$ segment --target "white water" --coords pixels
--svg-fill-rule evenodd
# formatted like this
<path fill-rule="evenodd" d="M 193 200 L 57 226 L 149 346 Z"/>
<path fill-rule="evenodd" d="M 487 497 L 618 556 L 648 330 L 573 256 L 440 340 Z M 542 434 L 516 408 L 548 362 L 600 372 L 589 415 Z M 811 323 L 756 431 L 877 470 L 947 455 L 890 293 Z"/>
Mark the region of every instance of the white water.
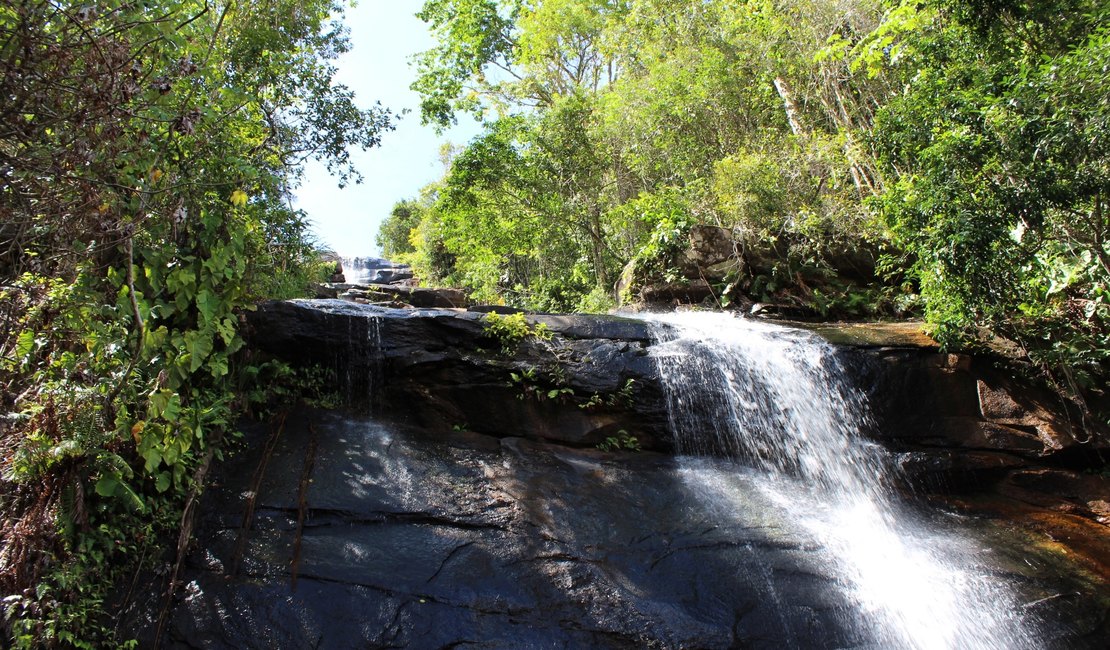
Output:
<path fill-rule="evenodd" d="M 377 258 L 366 258 L 340 257 L 346 283 L 351 284 L 367 284 L 371 279 L 374 273 L 373 269 L 367 267 L 366 262 L 371 261 L 380 262 L 379 267 L 388 264 L 385 260 L 381 260 Z"/>
<path fill-rule="evenodd" d="M 682 455 L 680 475 L 693 492 L 713 507 L 741 507 L 742 490 L 734 489 L 718 464 L 707 464 L 694 457 L 708 453 L 723 454 L 754 464 L 759 471 L 747 479 L 774 505 L 823 547 L 860 619 L 855 623 L 866 630 L 877 648 L 1014 650 L 1039 647 L 1031 624 L 1022 624 L 1020 603 L 978 557 L 984 550 L 951 532 L 937 531 L 899 504 L 889 485 L 893 474 L 883 450 L 860 435 L 871 424 L 863 395 L 849 384 L 831 346 L 812 333 L 715 313 L 690 312 L 646 317 L 659 325 L 653 355 L 663 377 L 676 447 Z M 783 642 L 788 647 L 812 645 L 785 630 Z"/>

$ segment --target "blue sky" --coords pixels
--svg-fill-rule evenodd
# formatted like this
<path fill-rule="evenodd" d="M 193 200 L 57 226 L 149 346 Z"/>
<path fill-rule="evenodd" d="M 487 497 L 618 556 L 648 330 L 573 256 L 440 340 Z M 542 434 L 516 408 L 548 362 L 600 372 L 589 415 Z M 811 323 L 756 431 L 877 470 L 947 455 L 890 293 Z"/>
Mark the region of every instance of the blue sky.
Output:
<path fill-rule="evenodd" d="M 465 144 L 479 129 L 470 117 L 462 117 L 459 126 L 439 137 L 431 127 L 421 127 L 418 111 L 419 99 L 409 88 L 415 73 L 409 62 L 412 55 L 432 46 L 425 24 L 413 15 L 423 5 L 422 0 L 363 0 L 357 7 L 348 9 L 346 23 L 349 27 L 352 50 L 338 60 L 338 81 L 352 88 L 361 106 L 369 106 L 376 100 L 397 113 L 406 108 L 413 111 L 401 119 L 396 130 L 385 134 L 381 147 L 364 152 L 352 152 L 353 162 L 365 178 L 362 184 L 349 186 L 341 190 L 321 165 L 310 164 L 301 187 L 296 192 L 296 206 L 307 212 L 320 243 L 343 255 L 356 256 L 377 254 L 374 240 L 379 224 L 398 200 L 417 196 L 420 188 L 443 174 L 438 152 L 443 143 Z"/>

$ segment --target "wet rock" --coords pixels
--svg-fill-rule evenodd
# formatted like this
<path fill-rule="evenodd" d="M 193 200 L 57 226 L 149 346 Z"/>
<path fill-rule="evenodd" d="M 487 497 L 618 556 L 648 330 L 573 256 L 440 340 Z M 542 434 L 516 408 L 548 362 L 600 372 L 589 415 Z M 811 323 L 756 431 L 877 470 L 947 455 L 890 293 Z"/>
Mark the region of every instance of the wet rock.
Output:
<path fill-rule="evenodd" d="M 737 461 L 707 459 L 693 463 L 652 452 L 606 453 L 593 447 L 608 436 L 631 432 L 649 449 L 668 450 L 666 401 L 650 351 L 653 331 L 643 322 L 619 317 L 527 315 L 528 323 L 546 325 L 553 337 L 509 344 L 486 334 L 484 313 L 439 309 L 392 309 L 329 300 L 266 303 L 249 316 L 251 344 L 295 363 L 318 363 L 334 372 L 353 404 L 372 395 L 376 420 L 318 411 L 295 411 L 275 429 L 258 426 L 247 432 L 244 453 L 223 467 L 204 501 L 197 537 L 164 629 L 163 648 L 328 647 L 671 648 L 891 647 L 848 592 L 836 556 L 800 522 L 815 496 L 808 488 L 768 495 L 768 485 Z M 1048 421 L 1036 398 L 975 359 L 938 353 L 933 347 L 841 345 L 837 358 L 870 399 L 876 424 L 867 434 L 888 449 L 913 493 L 943 500 L 990 550 L 989 579 L 1011 585 L 1020 599 L 1012 615 L 1048 623 L 1044 647 L 1101 648 L 1107 631 L 1106 479 L 1046 465 L 1068 450 L 1047 444 L 1039 427 Z M 149 647 L 162 604 L 157 584 L 121 615 Z M 950 525 L 952 518 L 932 511 L 929 524 Z M 784 510 L 781 494 L 796 502 Z"/>
<path fill-rule="evenodd" d="M 465 427 L 497 436 L 534 436 L 579 446 L 593 446 L 623 430 L 636 437 L 644 448 L 667 449 L 670 443 L 665 406 L 654 363 L 645 355 L 650 338 L 649 326 L 642 321 L 610 316 L 528 316 L 530 324 L 544 324 L 553 335 L 552 341 L 524 340 L 508 356 L 502 351 L 503 342 L 487 336 L 483 323 L 486 314 L 466 311 L 389 309 L 337 301 L 268 302 L 250 315 L 252 345 L 298 364 L 320 364 L 336 375 L 348 403 L 406 419 L 413 424 L 441 428 Z"/>
<path fill-rule="evenodd" d="M 376 284 L 371 283 L 352 286 L 338 296 L 345 299 L 361 299 L 372 302 L 397 302 L 418 308 L 464 308 L 468 301 L 465 293 L 457 289 L 416 287 L 400 285 Z"/>
<path fill-rule="evenodd" d="M 304 411 L 292 413 L 278 429 L 259 426 L 248 429 L 246 450 L 219 470 L 217 484 L 205 494 L 196 542 L 180 577 L 182 587 L 168 607 L 162 648 L 436 648 L 473 646 L 487 648 L 781 648 L 785 640 L 797 647 L 889 647 L 841 586 L 837 564 L 826 549 L 760 491 L 754 477 L 724 460 L 676 471 L 673 460 L 652 453 L 613 454 L 554 446 L 515 438 L 495 439 L 471 433 L 426 432 L 324 412 Z M 1086 638 L 1104 606 L 1087 585 L 1035 580 L 1028 565 L 996 569 L 991 579 L 1016 583 L 1044 619 L 1073 621 L 1060 631 L 1059 647 L 1100 647 Z M 143 648 L 152 646 L 163 602 L 154 586 L 121 611 Z M 689 473 L 727 477 L 731 498 L 715 501 Z M 1057 593 L 1081 593 L 1079 600 L 1052 598 Z"/>
<path fill-rule="evenodd" d="M 651 327 L 646 321 L 618 316 L 566 315 L 545 315 L 528 316 L 528 321 L 532 323 L 542 323 L 553 332 L 572 339 L 603 339 L 607 341 L 627 341 L 648 344 L 653 340 Z"/>
<path fill-rule="evenodd" d="M 468 311 L 483 313 L 495 313 L 503 315 L 507 315 L 526 312 L 526 310 L 519 308 L 503 305 L 471 305 L 467 307 Z"/>
<path fill-rule="evenodd" d="M 338 298 L 340 291 L 340 286 L 344 284 L 342 281 L 330 283 L 313 285 L 313 290 L 315 298 L 320 299 L 333 299 Z"/>
<path fill-rule="evenodd" d="M 342 301 L 291 301 L 265 304 L 251 315 L 253 345 L 298 363 L 318 363 L 333 370 L 352 404 L 371 407 L 366 396 L 373 394 L 380 409 L 404 415 L 426 426 L 467 426 L 499 436 L 532 435 L 576 445 L 594 445 L 624 428 L 652 449 L 670 449 L 665 400 L 654 363 L 646 356 L 653 341 L 651 326 L 644 321 L 613 316 L 559 315 L 527 315 L 530 324 L 543 324 L 555 335 L 551 342 L 527 340 L 505 354 L 502 343 L 485 335 L 484 313 L 433 309 L 399 310 L 357 305 Z M 1074 454 L 1090 454 L 1106 447 L 1078 441 L 1067 424 L 1046 407 L 1047 399 L 1036 391 L 1019 385 L 983 360 L 937 352 L 934 343 L 913 325 L 811 326 L 812 330 L 838 344 L 840 359 L 870 403 L 875 425 L 867 434 L 897 452 L 935 453 L 952 484 L 978 484 L 985 468 L 950 461 L 950 451 L 1001 452 L 1033 464 Z M 960 480 L 952 474 L 965 465 L 973 475 Z M 631 379 L 634 390 L 623 398 L 616 399 Z M 583 408 L 596 395 L 593 407 Z"/>
<path fill-rule="evenodd" d="M 1005 453 L 982 451 L 929 450 L 899 453 L 895 456 L 897 467 L 902 476 L 917 489 L 930 493 L 948 494 L 955 492 L 972 492 L 990 489 L 1011 470 L 1025 467 L 1029 464 L 1022 459 Z"/>

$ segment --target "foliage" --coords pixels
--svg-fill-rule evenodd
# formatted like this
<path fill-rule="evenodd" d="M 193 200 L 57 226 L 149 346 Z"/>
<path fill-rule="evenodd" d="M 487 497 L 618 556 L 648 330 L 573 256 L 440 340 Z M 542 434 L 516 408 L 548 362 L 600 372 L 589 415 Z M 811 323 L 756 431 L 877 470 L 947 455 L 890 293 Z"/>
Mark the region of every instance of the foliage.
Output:
<path fill-rule="evenodd" d="M 605 440 L 598 444 L 597 448 L 602 451 L 608 452 L 624 450 L 629 451 L 641 451 L 641 447 L 638 439 L 630 434 L 624 429 L 618 431 L 618 435 L 606 437 Z"/>
<path fill-rule="evenodd" d="M 906 3 L 899 10 L 930 16 L 928 29 L 890 30 L 903 49 L 896 71 L 906 78 L 906 91 L 880 110 L 875 134 L 884 165 L 897 172 L 897 179 L 880 204 L 900 243 L 914 255 L 913 273 L 919 278 L 928 314 L 942 343 L 953 346 L 977 340 L 985 333 L 1015 341 L 1063 393 L 1077 401 L 1084 416 L 1093 415 L 1085 402 L 1104 399 L 1110 356 L 1110 251 L 1107 247 L 1110 219 L 1104 207 L 1110 183 L 1110 108 L 1105 70 L 1110 63 L 1110 26 L 1101 3 L 1061 0 L 1037 4 L 941 2 L 922 8 Z"/>
<path fill-rule="evenodd" d="M 552 335 L 550 331 L 544 323 L 539 323 L 533 326 L 529 324 L 524 314 L 519 312 L 506 315 L 495 313 L 488 313 L 484 320 L 483 332 L 485 336 L 498 342 L 501 347 L 502 354 L 511 355 L 521 342 L 530 339 L 545 341 L 550 339 Z"/>
<path fill-rule="evenodd" d="M 612 210 L 608 216 L 628 234 L 640 233 L 633 245 L 639 244 L 632 255 L 638 273 L 645 277 L 660 277 L 672 282 L 678 277 L 677 258 L 686 248 L 689 230 L 696 222 L 687 193 L 678 188 L 661 188 L 656 193 L 645 192 Z"/>
<path fill-rule="evenodd" d="M 559 366 L 555 366 L 550 373 L 542 373 L 537 367 L 526 367 L 517 372 L 511 372 L 509 386 L 520 389 L 517 399 L 522 400 L 533 398 L 540 401 L 549 400 L 565 400 L 574 398 L 574 392 L 573 388 L 566 386 L 566 379 Z"/>
<path fill-rule="evenodd" d="M 616 391 L 607 395 L 599 393 L 595 393 L 588 399 L 577 406 L 586 410 L 597 408 L 604 405 L 630 407 L 632 404 L 633 396 L 635 389 L 635 380 L 630 378 Z"/>
<path fill-rule="evenodd" d="M 1107 204 L 1109 11 L 1101 0 L 978 3 L 965 0 L 756 0 L 741 2 L 718 0 L 428 0 L 419 15 L 430 24 L 436 45 L 417 59 L 424 120 L 445 126 L 462 112 L 482 119 L 485 131 L 455 158 L 413 231 L 414 254 L 441 281 L 469 288 L 478 299 L 537 309 L 595 309 L 611 303 L 615 280 L 683 281 L 690 278 L 680 263 L 690 229 L 705 224 L 731 228 L 737 243 L 737 263 L 714 292 L 719 303 L 761 300 L 831 317 L 903 314 L 922 307 L 942 344 L 953 348 L 995 338 L 1011 340 L 1087 418 L 1106 405 L 1110 346 L 1110 214 Z"/>
<path fill-rule="evenodd" d="M 853 112 L 887 92 L 883 82 L 852 74 L 846 53 L 826 44 L 832 30 L 846 43 L 858 41 L 877 20 L 880 8 L 872 1 L 848 12 L 832 1 L 743 3 L 645 0 L 597 1 L 431 0 L 418 15 L 429 24 L 437 45 L 417 58 L 418 80 L 412 87 L 422 95 L 425 121 L 448 125 L 458 113 L 472 113 L 485 123 L 485 131 L 456 156 L 412 232 L 413 260 L 422 277 L 467 288 L 479 300 L 542 310 L 602 310 L 614 303 L 614 285 L 623 268 L 635 260 L 643 277 L 675 275 L 673 254 L 684 245 L 685 228 L 702 222 L 735 226 L 749 239 L 791 236 L 781 253 L 820 257 L 823 239 L 834 236 L 840 246 L 869 247 L 883 236 L 860 202 L 882 184 L 857 132 L 870 125 L 870 110 Z M 784 95 L 802 108 L 789 120 L 781 109 Z"/>
<path fill-rule="evenodd" d="M 270 359 L 244 365 L 240 372 L 237 393 L 244 403 L 243 408 L 252 418 L 261 420 L 275 415 L 292 403 L 300 403 L 317 408 L 337 408 L 343 405 L 343 399 L 336 391 L 337 382 L 333 372 L 319 366 L 294 367 L 280 360 Z"/>
<path fill-rule="evenodd" d="M 0 586 L 6 596 L 6 625 L 18 647 L 86 646 L 95 643 L 106 584 L 176 522 L 186 496 L 201 488 L 193 476 L 214 455 L 242 405 L 250 367 L 242 357 L 241 314 L 261 298 L 301 295 L 318 267 L 302 214 L 288 208 L 288 193 L 307 157 L 322 159 L 343 182 L 358 179 L 348 159 L 348 146 L 372 147 L 391 118 L 384 109 L 357 109 L 347 88 L 334 83 L 331 59 L 347 47 L 335 3 L 271 0 L 245 5 L 199 2 L 13 3 L 0 10 L 0 170 L 0 304 L 0 381 L 6 418 L 0 428 L 3 510 Z"/>
<path fill-rule="evenodd" d="M 417 201 L 405 200 L 395 204 L 390 214 L 382 223 L 376 238 L 376 243 L 380 249 L 383 256 L 388 259 L 402 259 L 404 255 L 415 252 L 416 249 L 412 241 L 413 230 L 419 227 L 421 220 L 421 214 L 424 208 Z"/>

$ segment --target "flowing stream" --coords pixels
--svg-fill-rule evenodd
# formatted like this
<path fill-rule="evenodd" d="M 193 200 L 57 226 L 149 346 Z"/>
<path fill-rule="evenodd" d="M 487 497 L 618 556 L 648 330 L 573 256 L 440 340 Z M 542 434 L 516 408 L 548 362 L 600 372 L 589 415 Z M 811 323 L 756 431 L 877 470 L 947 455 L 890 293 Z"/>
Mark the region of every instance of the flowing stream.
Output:
<path fill-rule="evenodd" d="M 852 622 L 876 648 L 1020 649 L 1040 647 L 1035 623 L 1024 616 L 1022 606 L 1010 585 L 978 557 L 986 551 L 969 538 L 902 503 L 891 487 L 896 472 L 884 450 L 861 435 L 871 426 L 865 397 L 847 381 L 831 345 L 812 333 L 720 314 L 690 312 L 647 316 L 656 326 L 657 343 L 651 352 L 663 377 L 682 480 L 705 506 L 741 510 L 752 486 L 804 534 L 824 549 L 848 598 L 855 604 L 857 620 Z M 705 457 L 723 455 L 737 461 L 731 473 Z M 794 646 L 796 641 L 787 629 L 785 645 Z"/>

